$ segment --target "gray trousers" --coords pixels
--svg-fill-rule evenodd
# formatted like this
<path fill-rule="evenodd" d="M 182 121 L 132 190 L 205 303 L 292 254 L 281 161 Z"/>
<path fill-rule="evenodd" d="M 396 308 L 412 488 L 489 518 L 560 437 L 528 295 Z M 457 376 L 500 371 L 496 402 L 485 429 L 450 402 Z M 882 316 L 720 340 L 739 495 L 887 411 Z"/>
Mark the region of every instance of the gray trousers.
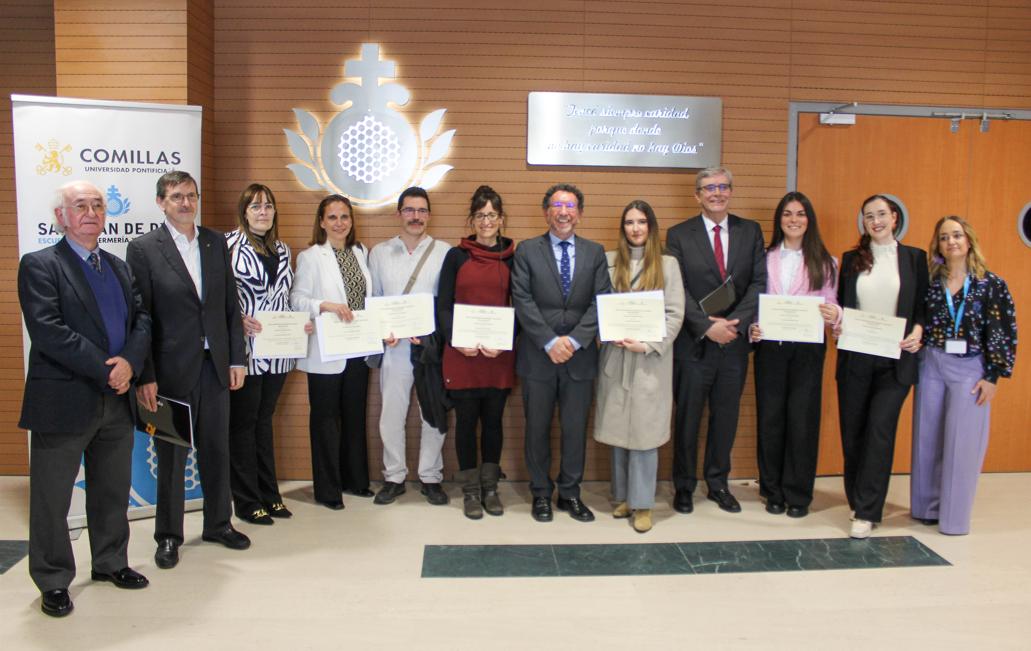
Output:
<path fill-rule="evenodd" d="M 654 506 L 656 489 L 658 458 L 658 449 L 642 450 L 631 450 L 613 446 L 612 451 L 611 486 L 613 498 L 617 503 L 628 502 L 630 509 L 650 509 Z"/>
<path fill-rule="evenodd" d="M 131 477 L 131 459 L 133 444 L 133 426 L 128 395 L 104 394 L 97 419 L 82 432 L 74 433 L 31 432 L 29 573 L 41 592 L 68 588 L 76 573 L 67 520 L 74 485 L 80 466 L 80 459 L 84 458 L 86 489 L 86 511 L 93 570 L 103 573 L 113 573 L 128 566 L 127 553 L 129 530 L 127 515 Z"/>

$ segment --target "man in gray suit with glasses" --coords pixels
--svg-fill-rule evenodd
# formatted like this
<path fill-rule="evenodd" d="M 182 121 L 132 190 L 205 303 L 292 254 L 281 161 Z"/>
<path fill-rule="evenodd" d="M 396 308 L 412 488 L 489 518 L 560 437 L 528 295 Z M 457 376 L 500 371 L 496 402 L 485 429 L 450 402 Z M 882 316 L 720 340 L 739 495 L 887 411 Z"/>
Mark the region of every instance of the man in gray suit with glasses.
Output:
<path fill-rule="evenodd" d="M 533 498 L 532 517 L 543 523 L 553 519 L 551 496 L 557 484 L 559 509 L 567 511 L 576 520 L 586 522 L 594 519 L 594 515 L 580 499 L 580 484 L 583 477 L 587 422 L 598 365 L 596 295 L 612 291 L 603 246 L 574 234 L 582 215 L 585 196 L 575 185 L 557 184 L 548 189 L 541 204 L 549 230 L 546 234 L 521 242 L 515 253 L 511 280 L 512 300 L 522 331 L 516 354 L 516 371 L 522 382 L 526 426 L 525 451 Z M 561 431 L 561 462 L 557 482 L 550 477 L 551 459 L 550 430 L 556 402 L 559 406 Z"/>

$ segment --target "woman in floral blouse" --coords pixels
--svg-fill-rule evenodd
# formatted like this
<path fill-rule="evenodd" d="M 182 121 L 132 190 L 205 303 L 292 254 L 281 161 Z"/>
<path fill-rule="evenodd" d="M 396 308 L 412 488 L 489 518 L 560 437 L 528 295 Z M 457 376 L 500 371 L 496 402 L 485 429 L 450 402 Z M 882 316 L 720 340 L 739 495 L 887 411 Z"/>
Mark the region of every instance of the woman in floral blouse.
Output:
<path fill-rule="evenodd" d="M 931 281 L 927 291 L 926 308 L 927 321 L 923 341 L 925 349 L 921 358 L 914 413 L 911 488 L 911 509 L 913 517 L 929 525 L 937 525 L 943 534 L 960 535 L 969 533 L 971 512 L 978 478 L 987 447 L 991 398 L 995 396 L 997 379 L 1012 376 L 1017 340 L 1014 302 L 1004 280 L 988 271 L 972 226 L 959 216 L 948 216 L 938 221 L 928 251 Z"/>

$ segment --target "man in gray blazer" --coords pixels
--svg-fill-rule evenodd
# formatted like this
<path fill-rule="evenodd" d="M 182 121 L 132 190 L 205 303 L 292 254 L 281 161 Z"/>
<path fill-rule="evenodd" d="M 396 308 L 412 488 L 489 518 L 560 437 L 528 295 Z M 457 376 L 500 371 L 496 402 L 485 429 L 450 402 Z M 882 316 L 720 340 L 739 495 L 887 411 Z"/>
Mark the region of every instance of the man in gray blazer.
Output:
<path fill-rule="evenodd" d="M 139 299 L 127 264 L 97 246 L 105 224 L 105 200 L 100 190 L 88 182 L 76 181 L 61 187 L 54 212 L 56 225 L 65 236 L 55 245 L 22 257 L 18 273 L 18 294 L 31 344 L 19 427 L 31 429 L 29 573 L 41 592 L 41 610 L 54 617 L 66 616 L 74 608 L 67 589 L 75 574 L 75 563 L 66 520 L 81 459 L 85 456 L 87 518 L 92 561 L 92 580 L 111 582 L 121 588 L 146 588 L 148 580 L 127 566 L 127 547 L 129 536 L 127 509 L 129 499 L 135 404 L 129 391 L 143 367 L 150 340 L 151 322 Z"/>
<path fill-rule="evenodd" d="M 143 302 L 154 320 L 152 344 L 137 389 L 138 401 L 154 410 L 158 393 L 190 404 L 194 425 L 194 441 L 204 497 L 203 540 L 239 550 L 249 548 L 250 540 L 231 526 L 228 435 L 229 391 L 241 387 L 245 378 L 245 343 L 235 281 L 225 240 L 223 235 L 194 223 L 200 199 L 196 181 L 185 171 L 166 172 L 158 181 L 156 202 L 167 218 L 162 225 L 128 244 L 127 259 L 136 277 Z M 178 550 L 183 541 L 185 447 L 155 440 L 158 461 L 155 536 L 158 545 L 154 560 L 160 569 L 171 569 L 179 562 Z"/>
<path fill-rule="evenodd" d="M 549 233 L 522 242 L 515 252 L 511 281 L 513 305 L 522 331 L 516 354 L 516 371 L 522 382 L 526 426 L 525 453 L 533 498 L 532 515 L 540 523 L 553 520 L 551 498 L 555 485 L 550 476 L 551 460 L 550 430 L 556 401 L 559 405 L 561 432 L 561 456 L 557 506 L 579 521 L 592 521 L 595 515 L 579 499 L 584 467 L 587 422 L 598 365 L 596 295 L 612 291 L 603 246 L 574 234 L 582 215 L 584 196 L 575 185 L 557 184 L 548 189 L 541 204 Z"/>
<path fill-rule="evenodd" d="M 739 404 L 747 373 L 750 346 L 744 333 L 756 315 L 759 295 L 766 287 L 766 269 L 762 231 L 758 223 L 729 214 L 729 205 L 733 190 L 732 174 L 726 168 L 708 168 L 697 174 L 695 195 L 702 213 L 672 227 L 667 231 L 667 253 L 679 261 L 685 288 L 685 310 L 683 326 L 674 344 L 674 394 L 676 402 L 673 473 L 675 493 L 673 506 L 680 514 L 693 511 L 693 491 L 697 482 L 696 466 L 699 428 L 704 408 L 708 405 L 709 413 L 703 477 L 708 487 L 708 497 L 724 511 L 735 513 L 742 509 L 728 487 L 732 450 L 738 422 Z M 699 304 L 704 298 L 725 283 L 733 287 L 733 298 L 728 307 L 708 314 Z"/>

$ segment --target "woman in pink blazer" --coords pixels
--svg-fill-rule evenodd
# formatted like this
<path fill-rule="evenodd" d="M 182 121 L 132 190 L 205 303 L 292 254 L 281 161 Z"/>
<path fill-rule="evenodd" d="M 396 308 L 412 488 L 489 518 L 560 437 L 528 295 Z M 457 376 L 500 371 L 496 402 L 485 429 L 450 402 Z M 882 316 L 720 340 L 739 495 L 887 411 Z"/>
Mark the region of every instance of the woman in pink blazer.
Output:
<path fill-rule="evenodd" d="M 766 500 L 766 512 L 798 518 L 804 517 L 812 500 L 818 450 L 825 343 L 802 343 L 765 340 L 757 322 L 750 327 L 750 340 L 756 343 L 755 378 L 758 419 L 758 462 L 760 477 L 760 494 Z M 822 297 L 819 312 L 827 326 L 840 322 L 841 311 L 836 296 L 837 262 L 828 252 L 820 236 L 815 212 L 809 199 L 800 192 L 788 192 L 776 207 L 772 237 L 766 252 L 768 294 Z"/>

